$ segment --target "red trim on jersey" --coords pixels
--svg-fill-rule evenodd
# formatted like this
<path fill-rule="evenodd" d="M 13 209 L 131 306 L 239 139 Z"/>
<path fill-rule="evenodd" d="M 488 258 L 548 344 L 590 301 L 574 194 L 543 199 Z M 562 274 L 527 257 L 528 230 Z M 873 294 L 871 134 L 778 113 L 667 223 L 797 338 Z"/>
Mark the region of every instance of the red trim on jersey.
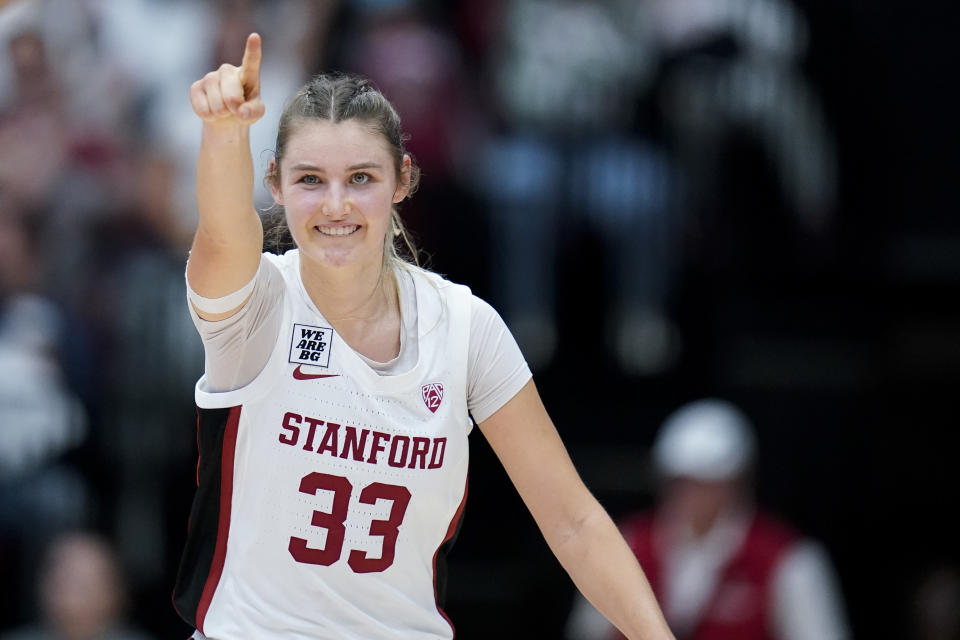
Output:
<path fill-rule="evenodd" d="M 463 497 L 448 527 L 445 537 L 437 549 L 434 554 L 432 563 L 433 567 L 433 580 L 435 601 L 437 610 L 450 626 L 455 637 L 455 627 L 450 619 L 440 606 L 437 590 L 437 561 L 439 553 L 442 547 L 455 535 L 465 507 L 467 499 L 468 487 L 468 480 L 465 484 Z"/>
<path fill-rule="evenodd" d="M 196 419 L 196 444 L 198 452 L 201 451 L 200 442 L 200 411 L 198 407 L 195 410 L 197 418 Z M 196 481 L 196 486 L 200 487 L 200 477 L 201 455 L 198 453 L 195 477 Z M 188 527 L 189 525 L 189 519 L 188 521 Z"/>
<path fill-rule="evenodd" d="M 213 596 L 222 574 L 224 564 L 231 513 L 235 453 L 237 433 L 241 407 L 231 407 L 224 433 L 221 464 L 220 498 L 218 528 L 215 550 L 209 573 L 197 608 L 196 617 L 197 628 L 202 634 L 204 621 Z"/>

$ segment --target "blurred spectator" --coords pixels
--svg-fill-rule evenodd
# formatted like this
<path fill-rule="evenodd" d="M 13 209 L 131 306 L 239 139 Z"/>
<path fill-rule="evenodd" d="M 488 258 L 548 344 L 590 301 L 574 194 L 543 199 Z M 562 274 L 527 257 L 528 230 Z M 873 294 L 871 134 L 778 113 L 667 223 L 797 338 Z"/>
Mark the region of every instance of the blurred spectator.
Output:
<path fill-rule="evenodd" d="M 837 205 L 838 161 L 834 141 L 818 97 L 802 71 L 809 39 L 806 20 L 792 0 L 646 0 L 657 49 L 662 59 L 657 91 L 664 129 L 685 175 L 684 207 L 708 245 L 729 233 L 743 233 L 738 223 L 745 214 L 769 216 L 777 211 L 756 198 L 758 193 L 775 192 L 784 209 L 796 218 L 798 230 L 815 235 L 827 229 Z M 758 156 L 756 163 L 745 166 L 746 154 Z"/>
<path fill-rule="evenodd" d="M 703 399 L 681 407 L 665 420 L 653 448 L 654 461 L 663 483 L 658 505 L 651 511 L 635 514 L 623 520 L 622 529 L 645 571 L 678 640 L 841 640 L 849 637 L 842 598 L 828 557 L 822 547 L 753 503 L 750 474 L 755 452 L 754 434 L 747 418 L 735 406 L 722 400 Z M 620 637 L 586 601 L 579 597 L 568 622 L 567 637 L 573 640 L 596 640 Z"/>
<path fill-rule="evenodd" d="M 750 222 L 762 214 L 765 228 L 780 224 L 770 198 L 795 217 L 799 230 L 822 235 L 836 206 L 837 160 L 832 137 L 816 96 L 800 71 L 808 40 L 804 17 L 789 0 L 670 0 L 575 2 L 568 0 L 506 0 L 500 45 L 492 49 L 490 78 L 497 119 L 478 168 L 493 224 L 494 281 L 503 313 L 534 367 L 549 365 L 561 339 L 558 332 L 555 268 L 563 234 L 583 218 L 601 235 L 611 306 L 607 313 L 606 341 L 623 373 L 655 375 L 668 371 L 679 358 L 681 337 L 671 317 L 670 303 L 687 235 L 700 242 L 694 246 L 727 268 L 742 262 L 742 236 L 753 231 Z M 776 259 L 783 248 L 760 233 L 766 254 Z"/>
<path fill-rule="evenodd" d="M 123 2 L 98 3 L 98 15 L 103 49 L 111 60 L 121 60 L 126 72 L 138 78 L 143 136 L 156 150 L 173 158 L 176 170 L 172 193 L 175 216 L 171 221 L 188 237 L 193 228 L 195 212 L 195 145 L 200 133 L 199 121 L 193 116 L 188 97 L 190 84 L 206 70 L 227 62 L 238 65 L 245 36 L 251 31 L 260 31 L 265 43 L 262 97 L 269 113 L 279 114 L 283 106 L 312 70 L 308 66 L 319 57 L 325 46 L 330 13 L 337 3 L 305 0 L 279 0 L 268 2 L 249 0 L 218 0 L 214 2 L 127 0 Z M 257 207 L 267 207 L 272 201 L 262 182 L 276 140 L 276 126 L 264 125 L 251 129 L 251 146 L 256 170 L 255 195 Z"/>
<path fill-rule="evenodd" d="M 25 216 L 0 195 L 0 417 L 0 422 L 4 427 L 0 435 L 0 480 L 21 477 L 34 471 L 82 439 L 84 432 L 83 411 L 63 384 L 59 360 L 59 344 L 65 330 L 58 307 L 34 289 L 42 271 L 42 263 L 38 258 L 36 221 Z"/>
<path fill-rule="evenodd" d="M 126 626 L 122 621 L 123 612 L 127 602 L 127 594 L 118 564 L 107 542 L 98 537 L 83 533 L 70 533 L 57 538 L 50 547 L 40 572 L 37 588 L 42 620 L 35 625 L 22 628 L 0 636 L 0 640 L 147 640 L 147 636 Z"/>
<path fill-rule="evenodd" d="M 0 86 L 0 187 L 43 215 L 43 247 L 54 247 L 45 258 L 44 287 L 54 298 L 63 303 L 76 302 L 76 278 L 84 276 L 89 258 L 89 225 L 116 201 L 124 200 L 133 181 L 124 169 L 122 150 L 132 126 L 135 85 L 129 77 L 123 75 L 116 60 L 104 55 L 98 36 L 96 3 L 89 0 L 18 0 L 0 12 L 0 40 L 9 55 L 0 56 L 0 76 L 8 80 Z"/>
<path fill-rule="evenodd" d="M 463 110 L 459 55 L 456 43 L 445 33 L 427 23 L 418 12 L 414 2 L 397 2 L 388 10 L 368 10 L 362 14 L 358 35 L 347 53 L 348 66 L 371 79 L 395 106 L 402 119 L 405 132 L 410 136 L 409 146 L 423 172 L 440 182 L 449 175 L 454 149 L 451 140 L 456 132 L 457 118 Z"/>
<path fill-rule="evenodd" d="M 60 124 L 63 120 L 62 88 L 54 71 L 42 35 L 29 23 L 11 33 L 6 42 L 6 55 L 10 68 L 12 95 L 0 113 L 0 149 L 4 150 L 0 158 L 0 185 L 20 200 L 32 203 L 40 203 L 47 197 L 55 179 L 67 161 L 68 149 L 68 135 Z"/>
<path fill-rule="evenodd" d="M 17 580 L 22 580 L 29 571 L 29 559 L 36 556 L 48 537 L 65 528 L 84 525 L 89 515 L 90 498 L 85 481 L 64 459 L 65 454 L 76 448 L 86 437 L 86 416 L 81 404 L 65 383 L 60 358 L 67 331 L 60 308 L 36 290 L 43 268 L 37 245 L 39 232 L 36 217 L 27 215 L 0 191 L 0 560 L 5 578 L 0 586 L 0 609 L 18 616 L 24 609 L 22 594 L 17 588 Z"/>
<path fill-rule="evenodd" d="M 118 552 L 130 573 L 131 586 L 138 592 L 169 589 L 177 543 L 170 541 L 179 513 L 170 512 L 171 506 L 187 500 L 180 492 L 190 492 L 195 450 L 192 381 L 202 369 L 203 349 L 183 304 L 187 243 L 174 219 L 178 215 L 172 186 L 177 177 L 173 158 L 147 151 L 129 159 L 139 177 L 130 207 L 110 218 L 97 229 L 95 272 L 84 293 L 95 312 L 103 340 L 98 371 L 102 410 L 100 452 L 109 470 L 105 483 L 111 488 L 109 516 L 116 535 Z"/>
<path fill-rule="evenodd" d="M 638 102 L 649 90 L 656 61 L 649 21 L 643 4 L 613 0 L 586 3 L 567 0 L 513 0 L 505 4 L 500 46 L 491 55 L 490 77 L 497 117 L 477 168 L 493 225 L 493 278 L 499 306 L 531 365 L 538 369 L 550 364 L 558 346 L 556 263 L 562 230 L 585 218 L 602 236 L 612 300 L 607 341 L 621 367 L 628 373 L 657 374 L 671 366 L 676 356 L 677 335 L 665 309 L 673 260 L 673 196 L 675 177 L 667 152 L 634 120 Z"/>

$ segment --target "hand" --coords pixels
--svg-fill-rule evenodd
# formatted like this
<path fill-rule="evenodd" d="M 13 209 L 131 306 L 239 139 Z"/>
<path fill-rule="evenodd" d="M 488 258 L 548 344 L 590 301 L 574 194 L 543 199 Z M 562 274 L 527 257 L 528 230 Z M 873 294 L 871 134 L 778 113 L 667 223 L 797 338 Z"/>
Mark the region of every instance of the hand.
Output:
<path fill-rule="evenodd" d="M 260 68 L 262 53 L 260 36 L 254 32 L 248 36 L 240 68 L 229 64 L 222 64 L 218 70 L 209 72 L 201 79 L 193 83 L 190 90 L 190 100 L 195 113 L 206 122 L 217 123 L 229 123 L 249 125 L 261 118 L 266 110 L 260 98 Z"/>

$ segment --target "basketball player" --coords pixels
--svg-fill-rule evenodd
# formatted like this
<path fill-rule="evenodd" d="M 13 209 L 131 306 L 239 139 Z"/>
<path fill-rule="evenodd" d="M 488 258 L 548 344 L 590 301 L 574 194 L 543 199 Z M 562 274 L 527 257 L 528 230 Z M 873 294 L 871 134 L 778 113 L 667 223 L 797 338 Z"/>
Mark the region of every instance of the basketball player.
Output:
<path fill-rule="evenodd" d="M 581 482 L 540 400 L 519 350 L 496 311 L 463 288 L 399 259 L 393 243 L 405 235 L 394 207 L 415 189 L 418 173 L 403 147 L 398 115 L 384 97 L 361 78 L 318 75 L 296 95 L 281 117 L 267 183 L 298 248 L 280 256 L 263 252 L 263 230 L 252 200 L 253 176 L 248 129 L 265 111 L 259 96 L 260 36 L 250 34 L 240 68 L 225 64 L 192 85 L 192 108 L 204 122 L 198 162 L 199 222 L 187 267 L 189 304 L 206 349 L 206 372 L 197 384 L 199 461 L 198 485 L 174 601 L 198 639 L 286 638 L 453 638 L 453 626 L 440 608 L 445 554 L 458 527 L 466 496 L 468 441 L 472 416 L 499 457 L 555 554 L 583 593 L 630 639 L 659 640 L 672 638 L 641 569 L 610 518 Z"/>

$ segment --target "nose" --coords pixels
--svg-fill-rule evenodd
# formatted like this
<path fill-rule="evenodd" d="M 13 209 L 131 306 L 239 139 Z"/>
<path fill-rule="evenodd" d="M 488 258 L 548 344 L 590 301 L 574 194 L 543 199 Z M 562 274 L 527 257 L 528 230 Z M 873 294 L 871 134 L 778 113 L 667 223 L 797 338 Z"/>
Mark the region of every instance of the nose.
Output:
<path fill-rule="evenodd" d="M 334 220 L 341 219 L 349 212 L 349 204 L 347 200 L 347 195 L 343 186 L 336 183 L 328 185 L 321 204 L 321 213 Z"/>

